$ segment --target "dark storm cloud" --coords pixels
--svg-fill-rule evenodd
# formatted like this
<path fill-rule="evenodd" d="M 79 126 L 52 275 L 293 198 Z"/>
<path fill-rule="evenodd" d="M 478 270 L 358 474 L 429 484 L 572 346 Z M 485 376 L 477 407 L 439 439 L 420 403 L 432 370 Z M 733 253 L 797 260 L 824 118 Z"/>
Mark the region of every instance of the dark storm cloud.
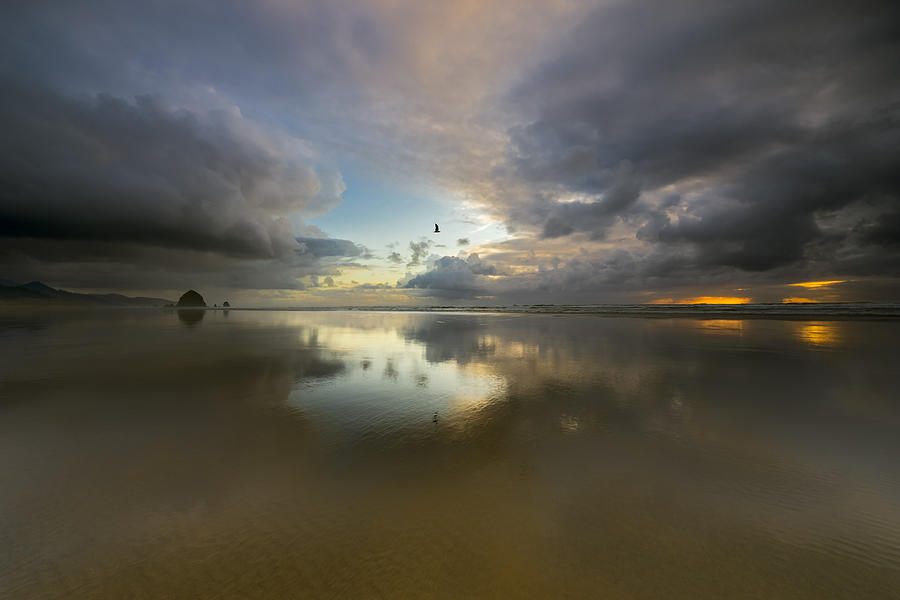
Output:
<path fill-rule="evenodd" d="M 677 224 L 667 223 L 659 230 L 659 239 L 664 242 L 690 242 L 703 248 L 705 260 L 718 264 L 732 265 L 747 270 L 765 270 L 802 259 L 808 244 L 822 237 L 822 232 L 816 223 L 816 216 L 847 207 L 852 211 L 855 204 L 870 198 L 884 197 L 891 199 L 884 204 L 897 206 L 900 195 L 900 163 L 887 149 L 900 141 L 900 110 L 889 118 L 862 115 L 849 124 L 843 123 L 817 129 L 814 136 L 759 160 L 719 188 L 716 197 L 707 201 L 699 200 L 687 206 Z M 856 241 L 879 246 L 884 241 L 872 236 Z"/>
<path fill-rule="evenodd" d="M 152 97 L 139 97 L 131 101 L 106 95 L 72 98 L 37 86 L 9 85 L 0 101 L 0 221 L 0 266 L 5 274 L 29 279 L 43 279 L 57 286 L 120 289 L 168 289 L 186 287 L 303 289 L 299 277 L 337 274 L 335 267 L 322 263 L 323 258 L 361 255 L 362 249 L 348 240 L 296 240 L 288 216 L 321 203 L 319 178 L 311 166 L 297 161 L 278 140 L 251 124 L 235 111 L 214 111 L 206 114 L 170 109 Z"/>
<path fill-rule="evenodd" d="M 445 256 L 437 259 L 430 270 L 411 279 L 404 284 L 398 284 L 398 287 L 413 288 L 428 290 L 428 295 L 443 297 L 461 297 L 486 292 L 486 282 L 484 276 L 498 274 L 495 266 L 484 261 L 476 254 L 471 254 L 466 260 L 456 257 Z"/>
<path fill-rule="evenodd" d="M 534 199 L 510 208 L 511 223 L 539 229 L 549 239 L 583 232 L 599 240 L 616 222 L 635 227 L 638 241 L 693 250 L 680 254 L 699 268 L 722 266 L 757 272 L 811 261 L 811 248 L 825 236 L 817 221 L 835 211 L 845 211 L 845 221 L 866 201 L 878 197 L 884 211 L 864 235 L 844 236 L 834 249 L 860 243 L 856 251 L 819 256 L 809 269 L 841 269 L 841 256 L 865 254 L 875 261 L 885 252 L 897 252 L 891 222 L 900 198 L 900 83 L 895 70 L 900 61 L 900 5 L 894 2 L 636 2 L 601 7 L 578 27 L 552 58 L 531 74 L 509 99 L 527 122 L 512 130 L 514 171 L 536 190 Z M 661 206 L 660 196 L 678 192 L 677 200 Z M 574 194 L 575 201 L 556 202 Z"/>
<path fill-rule="evenodd" d="M 243 258 L 273 258 L 297 246 L 287 222 L 276 217 L 300 210 L 317 195 L 320 186 L 313 169 L 282 156 L 275 144 L 237 115 L 222 111 L 203 116 L 185 111 L 171 111 L 151 97 L 139 97 L 134 102 L 103 95 L 87 99 L 71 99 L 43 89 L 8 86 L 0 103 L 0 125 L 4 132 L 0 145 L 0 236 L 60 240 L 114 241 L 193 250 L 206 250 Z"/>
<path fill-rule="evenodd" d="M 616 174 L 607 191 L 595 202 L 574 201 L 554 205 L 548 212 L 543 229 L 543 237 L 551 238 L 565 236 L 577 231 L 590 232 L 594 238 L 601 238 L 608 227 L 638 199 L 640 192 L 640 182 L 634 171 L 632 164 L 628 161 L 624 161 L 616 168 Z"/>
<path fill-rule="evenodd" d="M 301 248 L 296 251 L 300 254 L 304 254 L 308 253 L 316 257 L 353 257 L 363 255 L 364 249 L 350 240 L 326 238 L 299 237 L 295 239 L 301 244 Z"/>

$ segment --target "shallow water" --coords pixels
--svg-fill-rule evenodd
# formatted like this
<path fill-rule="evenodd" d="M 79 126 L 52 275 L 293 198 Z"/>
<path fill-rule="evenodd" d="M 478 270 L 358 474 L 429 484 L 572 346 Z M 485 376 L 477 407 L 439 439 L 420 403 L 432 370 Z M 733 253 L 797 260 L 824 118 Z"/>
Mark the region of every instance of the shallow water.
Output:
<path fill-rule="evenodd" d="M 900 589 L 900 322 L 614 318 L 592 315 L 212 311 L 189 314 L 148 312 L 0 313 L 0 598 L 582 597 L 627 598 L 893 598 Z"/>

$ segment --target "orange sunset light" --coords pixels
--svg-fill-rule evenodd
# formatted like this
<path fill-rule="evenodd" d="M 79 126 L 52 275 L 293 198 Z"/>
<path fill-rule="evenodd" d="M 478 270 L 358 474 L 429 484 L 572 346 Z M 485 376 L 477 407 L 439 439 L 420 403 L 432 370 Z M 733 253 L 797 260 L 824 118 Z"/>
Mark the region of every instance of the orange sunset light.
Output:
<path fill-rule="evenodd" d="M 650 304 L 746 304 L 751 302 L 751 298 L 741 297 L 728 297 L 706 296 L 686 298 L 676 300 L 671 298 L 665 298 L 652 301 Z"/>
<path fill-rule="evenodd" d="M 815 281 L 792 283 L 787 285 L 798 287 L 802 287 L 808 289 L 817 289 L 827 287 L 829 286 L 846 282 L 846 280 L 834 280 L 830 281 Z"/>
<path fill-rule="evenodd" d="M 800 297 L 788 297 L 782 299 L 782 303 L 814 303 L 818 301 L 812 299 Z"/>

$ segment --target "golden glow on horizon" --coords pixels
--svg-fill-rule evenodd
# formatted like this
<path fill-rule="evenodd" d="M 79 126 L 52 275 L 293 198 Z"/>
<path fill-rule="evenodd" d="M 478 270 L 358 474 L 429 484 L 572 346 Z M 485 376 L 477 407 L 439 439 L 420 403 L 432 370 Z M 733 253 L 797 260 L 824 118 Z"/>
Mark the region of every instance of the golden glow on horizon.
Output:
<path fill-rule="evenodd" d="M 675 300 L 671 298 L 665 298 L 652 301 L 649 304 L 746 304 L 751 302 L 751 298 L 743 297 L 717 296 L 702 296 L 698 297 L 692 297 Z"/>
<path fill-rule="evenodd" d="M 790 286 L 798 287 L 802 287 L 806 289 L 816 289 L 825 288 L 837 284 L 844 283 L 848 280 L 833 280 L 829 281 L 818 281 L 800 282 L 787 284 Z"/>
<path fill-rule="evenodd" d="M 782 303 L 816 303 L 817 301 L 812 299 L 801 297 L 788 297 L 782 299 Z"/>

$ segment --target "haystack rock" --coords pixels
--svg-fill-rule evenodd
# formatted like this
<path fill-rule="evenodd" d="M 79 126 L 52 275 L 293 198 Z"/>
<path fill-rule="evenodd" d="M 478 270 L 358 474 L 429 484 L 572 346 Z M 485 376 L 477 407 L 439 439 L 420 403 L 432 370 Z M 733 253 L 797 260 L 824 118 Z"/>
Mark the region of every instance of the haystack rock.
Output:
<path fill-rule="evenodd" d="M 230 303 L 226 300 L 223 304 L 224 309 L 225 308 L 229 308 L 230 307 Z"/>
<path fill-rule="evenodd" d="M 176 307 L 205 307 L 207 306 L 202 296 L 194 290 L 189 290 L 182 295 L 178 301 Z"/>

